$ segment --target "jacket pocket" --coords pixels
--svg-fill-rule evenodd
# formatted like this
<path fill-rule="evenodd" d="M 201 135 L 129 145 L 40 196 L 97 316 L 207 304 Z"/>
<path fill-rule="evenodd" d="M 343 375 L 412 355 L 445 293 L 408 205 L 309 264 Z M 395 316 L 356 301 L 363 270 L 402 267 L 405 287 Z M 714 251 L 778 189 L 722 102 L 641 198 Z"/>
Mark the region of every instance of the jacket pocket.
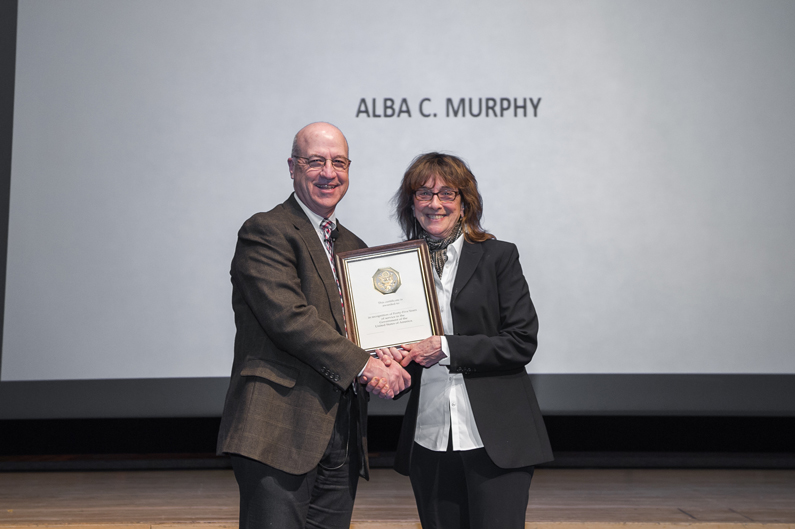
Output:
<path fill-rule="evenodd" d="M 240 376 L 251 376 L 260 377 L 285 387 L 290 388 L 294 387 L 300 371 L 294 367 L 279 363 L 255 358 L 248 358 L 245 362 Z"/>

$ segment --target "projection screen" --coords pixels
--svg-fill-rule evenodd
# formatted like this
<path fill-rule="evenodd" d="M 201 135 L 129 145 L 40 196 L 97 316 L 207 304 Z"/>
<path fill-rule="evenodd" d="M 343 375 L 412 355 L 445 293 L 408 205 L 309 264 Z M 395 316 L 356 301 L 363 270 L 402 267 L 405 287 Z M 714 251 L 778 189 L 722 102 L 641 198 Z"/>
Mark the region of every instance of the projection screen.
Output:
<path fill-rule="evenodd" d="M 336 211 L 340 221 L 372 246 L 401 240 L 390 201 L 406 166 L 419 153 L 442 150 L 463 157 L 477 176 L 484 203 L 483 225 L 498 238 L 516 243 L 540 320 L 539 349 L 530 366 L 544 411 L 559 413 L 654 413 L 795 414 L 795 324 L 795 238 L 795 154 L 795 3 L 781 1 L 495 1 L 375 3 L 157 0 L 129 2 L 20 0 L 18 7 L 4 313 L 0 375 L 0 417 L 208 415 L 219 414 L 232 358 L 234 334 L 229 267 L 238 228 L 247 217 L 284 201 L 292 189 L 286 162 L 294 133 L 310 121 L 330 121 L 342 129 L 350 143 L 350 190 Z M 400 405 L 377 403 L 376 412 L 393 413 Z"/>

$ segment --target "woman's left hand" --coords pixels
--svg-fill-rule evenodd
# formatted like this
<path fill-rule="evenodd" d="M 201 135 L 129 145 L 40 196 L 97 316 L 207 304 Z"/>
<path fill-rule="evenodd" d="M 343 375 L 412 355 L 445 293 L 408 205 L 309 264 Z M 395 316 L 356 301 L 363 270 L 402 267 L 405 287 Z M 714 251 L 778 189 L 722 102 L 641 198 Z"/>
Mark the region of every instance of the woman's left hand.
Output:
<path fill-rule="evenodd" d="M 429 367 L 437 363 L 446 356 L 442 350 L 441 340 L 441 336 L 432 336 L 418 343 L 402 345 L 402 348 L 405 349 L 406 353 L 400 363 L 405 367 L 412 361 L 416 362 L 424 367 Z"/>

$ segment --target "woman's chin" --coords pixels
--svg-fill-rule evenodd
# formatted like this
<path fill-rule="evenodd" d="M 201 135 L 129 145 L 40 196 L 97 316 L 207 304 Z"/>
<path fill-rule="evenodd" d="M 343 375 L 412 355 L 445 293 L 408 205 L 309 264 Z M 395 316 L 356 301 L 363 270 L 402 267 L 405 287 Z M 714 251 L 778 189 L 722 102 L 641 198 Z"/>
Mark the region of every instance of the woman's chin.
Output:
<path fill-rule="evenodd" d="M 431 230 L 425 229 L 426 233 L 428 233 L 430 237 L 436 240 L 440 240 L 444 239 L 449 236 L 452 230 Z"/>

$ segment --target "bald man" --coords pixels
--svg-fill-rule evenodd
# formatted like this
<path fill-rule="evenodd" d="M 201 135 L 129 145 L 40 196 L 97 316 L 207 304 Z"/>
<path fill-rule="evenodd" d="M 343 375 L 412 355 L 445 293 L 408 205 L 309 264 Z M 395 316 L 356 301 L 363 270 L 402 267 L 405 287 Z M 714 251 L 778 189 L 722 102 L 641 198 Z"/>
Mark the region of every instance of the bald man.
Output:
<path fill-rule="evenodd" d="M 335 208 L 349 187 L 348 143 L 340 130 L 327 123 L 311 123 L 296 134 L 288 166 L 295 193 L 271 211 L 254 215 L 241 227 L 231 268 L 232 300 L 237 330 L 231 378 L 218 439 L 218 452 L 230 455 L 240 491 L 240 528 L 349 528 L 359 475 L 369 478 L 366 437 L 367 392 L 389 399 L 410 385 L 410 377 L 397 362 L 381 363 L 345 337 L 344 313 L 333 263 L 333 253 L 365 248 L 365 243 L 336 221 Z"/>

